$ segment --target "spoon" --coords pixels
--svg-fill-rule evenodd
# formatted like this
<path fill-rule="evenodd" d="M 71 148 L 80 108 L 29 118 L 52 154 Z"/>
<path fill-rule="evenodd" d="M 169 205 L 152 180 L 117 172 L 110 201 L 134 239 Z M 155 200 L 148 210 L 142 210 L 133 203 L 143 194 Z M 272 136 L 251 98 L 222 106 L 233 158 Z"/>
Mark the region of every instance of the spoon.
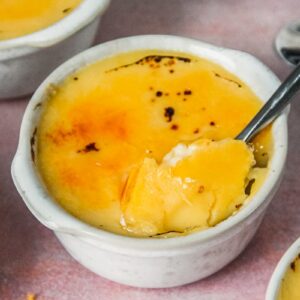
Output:
<path fill-rule="evenodd" d="M 295 93 L 299 90 L 300 86 L 300 65 L 298 65 L 282 84 L 278 88 L 270 98 L 264 105 L 261 109 L 241 132 L 237 135 L 235 139 L 243 141 L 247 143 L 248 142 L 264 127 L 273 121 L 282 111 L 290 102 Z"/>

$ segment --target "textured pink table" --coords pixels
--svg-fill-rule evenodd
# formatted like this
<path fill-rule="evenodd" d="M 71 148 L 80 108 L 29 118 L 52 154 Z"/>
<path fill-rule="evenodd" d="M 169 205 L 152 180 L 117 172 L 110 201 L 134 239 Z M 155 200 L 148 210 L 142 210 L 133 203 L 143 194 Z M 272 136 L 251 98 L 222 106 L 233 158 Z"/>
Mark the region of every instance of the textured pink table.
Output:
<path fill-rule="evenodd" d="M 15 190 L 10 175 L 10 166 L 16 147 L 20 123 L 28 98 L 0 102 L 0 300 L 14 300 L 25 299 L 28 292 L 37 293 L 38 299 L 51 300 L 79 299 L 85 300 L 110 299 L 134 300 L 138 299 L 149 300 L 163 299 L 174 300 L 263 300 L 268 282 L 276 263 L 287 248 L 300 234 L 300 158 L 299 154 L 300 148 L 299 132 L 300 124 L 300 106 L 297 98 L 291 110 L 289 128 L 290 143 L 286 174 L 280 189 L 271 205 L 257 234 L 249 246 L 235 261 L 218 273 L 200 282 L 178 288 L 155 290 L 138 289 L 119 285 L 97 276 L 81 266 L 68 255 L 51 232 L 40 224 L 28 211 Z M 244 50 L 254 54 L 275 71 L 280 78 L 284 78 L 289 69 L 274 52 L 272 44 L 277 31 L 286 23 L 299 17 L 299 0 L 249 0 L 245 1 L 233 0 L 220 1 L 182 0 L 117 0 L 112 3 L 103 20 L 97 40 L 99 42 L 130 35 L 155 33 L 172 34 L 193 37 L 219 45 Z"/>

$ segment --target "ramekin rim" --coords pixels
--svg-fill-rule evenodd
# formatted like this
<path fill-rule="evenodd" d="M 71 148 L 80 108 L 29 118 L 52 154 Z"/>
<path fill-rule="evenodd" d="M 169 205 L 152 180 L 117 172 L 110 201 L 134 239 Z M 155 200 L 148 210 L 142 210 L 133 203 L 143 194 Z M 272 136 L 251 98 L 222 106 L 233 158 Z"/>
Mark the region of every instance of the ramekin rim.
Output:
<path fill-rule="evenodd" d="M 91 22 L 99 15 L 103 13 L 107 8 L 111 0 L 83 0 L 80 4 L 66 16 L 50 25 L 34 32 L 10 39 L 0 40 L 0 52 L 6 51 L 14 49 L 29 51 L 33 51 L 37 49 L 51 46 L 69 37 L 73 34 L 78 31 Z"/>
<path fill-rule="evenodd" d="M 242 221 L 246 219 L 265 202 L 269 194 L 279 180 L 284 166 L 287 149 L 287 111 L 284 111 L 274 122 L 273 129 L 275 124 L 278 124 L 280 132 L 282 147 L 278 147 L 274 153 L 271 162 L 271 169 L 262 187 L 246 206 L 235 215 L 231 216 L 214 227 L 184 236 L 177 237 L 166 239 L 155 239 L 128 237 L 102 230 L 89 225 L 72 216 L 67 212 L 56 204 L 49 194 L 47 196 L 47 201 L 58 210 L 75 226 L 76 230 L 80 230 L 85 236 L 99 239 L 108 243 L 117 244 L 122 244 L 125 248 L 146 249 L 150 246 L 154 249 L 163 249 L 167 247 L 174 247 L 209 240 L 237 225 Z M 33 96 L 25 112 L 22 123 L 18 148 L 12 166 L 13 178 L 17 186 L 20 182 L 16 170 L 18 166 L 22 165 L 33 169 L 29 153 L 27 148 L 27 156 L 24 160 L 24 151 L 26 154 L 27 140 L 32 126 L 29 120 L 34 116 L 34 108 L 45 96 L 47 86 L 56 80 L 60 81 L 71 74 L 76 70 L 81 68 L 80 63 L 81 57 L 84 61 L 84 56 L 115 43 L 120 43 L 135 40 L 147 39 L 148 43 L 156 39 L 186 42 L 207 50 L 207 49 L 227 55 L 237 55 L 249 60 L 253 63 L 263 72 L 268 73 L 270 79 L 275 85 L 279 85 L 279 81 L 275 75 L 261 62 L 255 57 L 247 53 L 242 51 L 219 47 L 193 39 L 178 36 L 166 35 L 139 35 L 118 39 L 101 44 L 87 50 L 75 56 L 63 64 L 54 71 L 48 77 L 40 86 Z M 58 228 L 52 224 L 46 224 L 29 208 L 38 219 L 46 226 L 53 230 L 76 234 L 66 228 Z M 101 59 L 101 56 L 97 59 L 84 62 L 88 64 Z M 25 193 L 20 186 L 20 194 L 24 198 Z M 65 74 L 60 79 L 58 75 L 60 72 Z M 36 182 L 36 188 L 42 184 Z M 193 53 L 186 48 L 186 53 Z M 77 67 L 72 66 L 77 62 Z M 176 51 L 170 47 L 170 51 Z M 31 199 L 26 199 L 29 203 Z M 146 49 L 146 47 L 137 49 Z M 279 143 L 276 139 L 274 142 Z M 122 51 L 127 52 L 132 50 Z"/>

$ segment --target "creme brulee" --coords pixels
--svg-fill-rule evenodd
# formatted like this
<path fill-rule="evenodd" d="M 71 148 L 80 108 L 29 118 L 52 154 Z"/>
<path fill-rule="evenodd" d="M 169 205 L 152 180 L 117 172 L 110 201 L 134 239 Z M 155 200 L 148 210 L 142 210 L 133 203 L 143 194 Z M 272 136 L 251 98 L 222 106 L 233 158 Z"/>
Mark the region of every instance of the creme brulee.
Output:
<path fill-rule="evenodd" d="M 272 149 L 271 128 L 266 129 L 255 138 L 252 147 L 233 139 L 257 112 L 263 104 L 244 82 L 218 65 L 206 60 L 183 53 L 146 50 L 122 54 L 97 62 L 78 71 L 56 87 L 49 87 L 49 99 L 45 102 L 37 132 L 37 147 L 36 160 L 40 174 L 49 192 L 58 203 L 76 217 L 94 226 L 119 234 L 135 236 L 170 236 L 187 233 L 216 225 L 238 211 L 259 188 L 268 171 L 267 165 Z"/>
<path fill-rule="evenodd" d="M 298 255 L 291 264 L 290 264 L 282 281 L 279 293 L 278 300 L 296 300 L 300 299 L 300 252 Z"/>
<path fill-rule="evenodd" d="M 7 0 L 0 0 L 0 40 L 10 39 L 26 35 L 45 28 L 49 26 L 63 18 L 67 15 L 83 1 L 81 0 Z"/>

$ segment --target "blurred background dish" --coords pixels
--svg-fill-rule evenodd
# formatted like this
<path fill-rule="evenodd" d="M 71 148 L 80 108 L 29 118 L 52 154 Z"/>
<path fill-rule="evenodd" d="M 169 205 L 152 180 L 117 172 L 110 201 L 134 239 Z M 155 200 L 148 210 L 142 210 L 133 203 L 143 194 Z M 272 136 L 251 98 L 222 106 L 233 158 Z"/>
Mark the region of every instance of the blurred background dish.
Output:
<path fill-rule="evenodd" d="M 0 99 L 23 96 L 33 92 L 48 74 L 57 66 L 67 59 L 87 48 L 93 43 L 97 31 L 101 16 L 109 5 L 109 0 L 83 0 L 81 4 L 73 10 L 65 17 L 46 28 L 38 31 L 11 39 L 6 39 L 0 40 Z"/>
<path fill-rule="evenodd" d="M 275 41 L 275 45 L 277 52 L 284 61 L 288 64 L 292 66 L 299 64 L 300 60 L 300 21 L 294 21 L 283 27 L 278 34 Z"/>

